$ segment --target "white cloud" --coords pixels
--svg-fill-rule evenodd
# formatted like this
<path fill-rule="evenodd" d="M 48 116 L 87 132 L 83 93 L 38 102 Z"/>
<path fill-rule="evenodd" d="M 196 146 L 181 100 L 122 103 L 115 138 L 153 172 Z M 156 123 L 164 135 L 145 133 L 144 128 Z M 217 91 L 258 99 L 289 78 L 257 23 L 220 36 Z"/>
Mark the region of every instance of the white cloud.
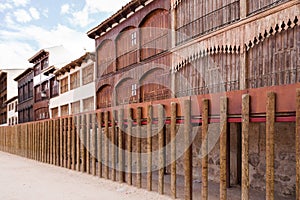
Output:
<path fill-rule="evenodd" d="M 18 6 L 23 6 L 23 7 L 27 5 L 30 1 L 31 0 L 11 0 L 11 1 L 15 6 L 20 7 Z"/>
<path fill-rule="evenodd" d="M 94 41 L 88 38 L 85 33 L 82 33 L 62 25 L 58 25 L 55 27 L 49 30 L 36 26 L 32 25 L 28 26 L 20 26 L 16 25 L 14 31 L 0 30 L 0 51 L 1 55 L 5 55 L 5 59 L 0 59 L 0 67 L 5 66 L 15 67 L 24 66 L 28 66 L 29 64 L 27 60 L 38 51 L 41 49 L 59 45 L 63 45 L 67 49 L 72 52 L 75 56 L 79 57 L 85 53 L 84 48 L 88 51 L 94 51 Z"/>
<path fill-rule="evenodd" d="M 29 22 L 33 19 L 32 18 L 28 12 L 26 10 L 22 9 L 19 9 L 14 12 L 14 16 L 15 16 L 17 21 L 23 23 Z"/>
<path fill-rule="evenodd" d="M 4 19 L 4 20 L 6 24 L 6 26 L 13 26 L 15 23 L 12 18 L 11 14 L 7 14 Z"/>
<path fill-rule="evenodd" d="M 61 7 L 61 14 L 68 14 L 70 9 L 70 5 L 68 4 L 63 4 Z"/>
<path fill-rule="evenodd" d="M 2 12 L 6 10 L 7 9 L 11 9 L 12 7 L 12 5 L 8 3 L 1 3 L 0 6 L 0 12 Z"/>
<path fill-rule="evenodd" d="M 36 8 L 32 7 L 29 9 L 29 11 L 33 19 L 38 20 L 40 18 L 40 14 Z"/>

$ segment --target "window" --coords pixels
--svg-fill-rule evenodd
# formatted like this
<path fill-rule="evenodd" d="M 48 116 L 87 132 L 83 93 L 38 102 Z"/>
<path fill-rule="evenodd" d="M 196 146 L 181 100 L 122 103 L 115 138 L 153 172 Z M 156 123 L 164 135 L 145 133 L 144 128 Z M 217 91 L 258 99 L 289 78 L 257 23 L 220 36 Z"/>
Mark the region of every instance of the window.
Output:
<path fill-rule="evenodd" d="M 76 114 L 80 113 L 80 101 L 78 101 L 71 104 L 71 106 L 72 114 Z"/>
<path fill-rule="evenodd" d="M 89 97 L 91 98 L 84 99 L 83 102 L 83 111 L 85 112 L 94 110 L 94 97 Z"/>
<path fill-rule="evenodd" d="M 94 75 L 94 64 L 92 64 L 88 66 L 83 69 L 82 75 L 83 85 L 85 85 L 89 83 L 93 82 L 94 77 L 93 73 Z"/>
<path fill-rule="evenodd" d="M 76 72 L 72 74 L 71 73 L 70 80 L 70 89 L 72 90 L 79 87 L 80 85 L 80 71 L 78 71 Z"/>
<path fill-rule="evenodd" d="M 42 100 L 41 99 L 41 86 L 40 85 L 34 88 L 35 92 L 35 102 Z"/>
<path fill-rule="evenodd" d="M 131 45 L 134 46 L 137 44 L 137 37 L 136 32 L 132 32 L 134 33 L 131 33 Z"/>
<path fill-rule="evenodd" d="M 132 87 L 132 96 L 135 96 L 136 94 L 137 85 L 135 84 L 133 84 Z"/>
<path fill-rule="evenodd" d="M 66 105 L 61 106 L 61 116 L 65 116 L 69 115 L 69 109 L 68 104 Z"/>
<path fill-rule="evenodd" d="M 61 79 L 60 84 L 60 92 L 61 94 L 67 92 L 68 90 L 68 77 L 67 77 L 63 79 Z"/>
<path fill-rule="evenodd" d="M 41 71 L 40 64 L 41 63 L 39 63 L 35 65 L 34 68 L 34 76 L 39 75 Z"/>
<path fill-rule="evenodd" d="M 51 109 L 52 117 L 53 118 L 59 117 L 58 116 L 58 107 Z"/>
<path fill-rule="evenodd" d="M 41 63 L 41 68 L 42 70 L 47 68 L 49 64 L 48 59 L 49 58 L 45 58 Z"/>

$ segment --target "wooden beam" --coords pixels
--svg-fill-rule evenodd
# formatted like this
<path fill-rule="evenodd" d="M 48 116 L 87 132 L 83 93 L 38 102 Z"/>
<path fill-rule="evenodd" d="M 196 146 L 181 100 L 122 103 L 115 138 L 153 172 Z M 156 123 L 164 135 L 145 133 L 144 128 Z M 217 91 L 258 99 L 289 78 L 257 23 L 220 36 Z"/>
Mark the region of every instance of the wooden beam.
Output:
<path fill-rule="evenodd" d="M 296 150 L 296 200 L 300 200 L 300 89 L 297 90 L 296 99 L 296 144 L 295 142 Z"/>
<path fill-rule="evenodd" d="M 191 100 L 184 100 L 183 104 L 184 120 L 184 146 L 185 150 L 184 157 L 184 172 L 185 176 L 184 176 L 185 196 L 185 200 L 191 200 L 192 198 L 193 179 L 192 176 L 192 150 L 190 134 L 191 134 Z"/>
<path fill-rule="evenodd" d="M 275 93 L 270 91 L 267 95 L 266 116 L 266 200 L 274 200 L 274 145 L 275 125 Z"/>
<path fill-rule="evenodd" d="M 71 142 L 71 117 L 68 117 L 67 119 L 68 123 L 67 128 L 67 168 L 70 169 L 71 169 L 71 145 L 72 145 Z"/>
<path fill-rule="evenodd" d="M 165 160 L 164 141 L 165 125 L 164 110 L 164 106 L 160 104 L 158 106 L 157 104 L 158 120 L 158 143 L 159 153 L 158 157 L 159 161 L 158 165 L 158 193 L 160 194 L 164 194 L 164 180 L 165 164 Z"/>
<path fill-rule="evenodd" d="M 118 132 L 118 137 L 119 157 L 119 182 L 122 183 L 123 183 L 125 178 L 124 175 L 124 165 L 125 161 L 124 156 L 124 150 L 123 135 L 123 131 L 124 125 L 123 127 L 124 119 L 124 111 L 123 109 L 119 109 L 118 114 L 118 125 L 119 129 Z"/>
<path fill-rule="evenodd" d="M 172 102 L 171 105 L 171 125 L 170 129 L 171 135 L 171 195 L 173 199 L 176 199 L 177 194 L 176 187 L 176 126 L 177 108 L 177 104 L 174 102 Z"/>
<path fill-rule="evenodd" d="M 95 176 L 96 176 L 96 132 L 97 134 L 96 127 L 96 114 L 94 113 L 93 112 L 91 116 L 92 118 L 92 125 L 91 130 L 92 128 L 91 139 L 91 147 L 92 163 L 92 175 Z"/>
<path fill-rule="evenodd" d="M 86 118 L 84 113 L 82 116 L 81 114 L 81 126 L 80 124 L 81 130 L 81 138 L 80 136 L 81 140 L 81 172 L 86 172 L 86 126 L 85 128 Z"/>
<path fill-rule="evenodd" d="M 208 200 L 208 131 L 209 105 L 209 100 L 205 99 L 202 102 L 202 199 L 204 200 Z"/>
<path fill-rule="evenodd" d="M 107 180 L 109 177 L 109 167 L 108 169 L 109 161 L 109 131 L 108 116 L 108 112 L 107 110 L 104 114 L 104 127 L 105 125 L 104 132 L 104 161 L 105 159 L 104 168 L 104 176 Z"/>
<path fill-rule="evenodd" d="M 152 126 L 153 110 L 153 106 L 151 105 L 149 105 L 147 111 L 147 153 L 148 157 L 147 162 L 147 189 L 148 191 L 152 191 Z"/>
<path fill-rule="evenodd" d="M 89 113 L 87 114 L 86 115 L 85 129 L 86 135 L 86 172 L 89 174 L 91 174 L 90 164 L 91 158 L 90 154 L 91 148 L 90 140 L 91 136 L 90 127 L 91 117 L 90 119 L 90 115 Z"/>
<path fill-rule="evenodd" d="M 139 107 L 137 109 L 137 120 L 136 139 L 136 143 L 137 153 L 136 151 L 137 159 L 137 187 L 140 188 L 142 187 L 141 167 L 141 125 L 142 109 L 143 108 Z"/>
<path fill-rule="evenodd" d="M 81 150 L 80 146 L 81 142 L 80 142 L 81 140 L 80 135 L 81 131 L 80 126 L 80 116 L 78 116 L 80 115 L 76 116 L 76 170 L 79 171 L 80 171 L 80 161 L 81 163 L 80 156 L 80 148 Z"/>
<path fill-rule="evenodd" d="M 97 138 L 97 153 L 98 169 L 98 175 L 101 179 L 102 177 L 102 112 L 98 112 L 97 115 L 97 123 L 98 127 Z"/>
<path fill-rule="evenodd" d="M 116 181 L 116 149 L 116 140 L 115 142 L 116 134 L 116 125 L 115 121 L 116 117 L 116 111 L 112 110 L 114 111 L 111 111 L 111 132 L 110 137 L 111 151 L 110 156 L 111 154 L 111 179 L 112 181 Z"/>
<path fill-rule="evenodd" d="M 227 99 L 226 97 L 222 97 L 220 103 L 220 200 L 226 200 L 227 198 L 227 151 L 227 130 L 228 132 L 227 125 Z"/>
<path fill-rule="evenodd" d="M 130 108 L 128 109 L 127 126 L 127 153 L 128 151 L 127 158 L 127 163 L 128 167 L 127 174 L 127 183 L 130 185 L 132 185 L 132 120 L 133 122 L 132 117 L 133 112 L 132 108 Z"/>

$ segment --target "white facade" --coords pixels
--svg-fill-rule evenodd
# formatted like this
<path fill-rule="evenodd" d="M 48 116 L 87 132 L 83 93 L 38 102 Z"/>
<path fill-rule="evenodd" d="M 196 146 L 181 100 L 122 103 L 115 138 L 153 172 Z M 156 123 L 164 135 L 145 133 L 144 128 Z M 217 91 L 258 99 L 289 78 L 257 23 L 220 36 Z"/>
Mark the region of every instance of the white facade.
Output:
<path fill-rule="evenodd" d="M 57 109 L 57 116 L 62 116 L 62 107 L 68 105 L 68 114 L 75 114 L 73 113 L 72 112 L 72 103 L 78 103 L 78 101 L 80 106 L 79 109 L 79 113 L 84 112 L 84 100 L 93 98 L 93 103 L 92 110 L 96 109 L 95 83 L 96 76 L 95 73 L 96 71 L 95 66 L 95 62 L 91 59 L 86 60 L 88 61 L 82 62 L 80 66 L 76 66 L 75 69 L 70 69 L 70 71 L 62 75 L 57 75 L 57 77 L 56 77 L 59 82 L 59 96 L 50 99 L 49 105 L 49 109 L 50 117 L 54 117 L 53 114 L 53 109 Z M 84 79 L 83 73 L 84 69 L 88 67 L 92 67 L 93 69 L 93 79 L 90 83 L 86 84 L 83 83 L 83 77 Z M 74 89 L 71 89 L 71 75 L 79 72 L 79 76 L 80 82 L 78 87 Z M 61 88 L 61 80 L 65 79 L 66 77 L 68 80 L 68 89 L 66 92 L 62 93 Z"/>
<path fill-rule="evenodd" d="M 10 103 L 7 103 L 7 123 L 9 126 L 12 125 L 18 124 L 18 114 L 17 109 L 18 101 L 17 97 L 14 97 L 14 100 L 8 102 Z"/>

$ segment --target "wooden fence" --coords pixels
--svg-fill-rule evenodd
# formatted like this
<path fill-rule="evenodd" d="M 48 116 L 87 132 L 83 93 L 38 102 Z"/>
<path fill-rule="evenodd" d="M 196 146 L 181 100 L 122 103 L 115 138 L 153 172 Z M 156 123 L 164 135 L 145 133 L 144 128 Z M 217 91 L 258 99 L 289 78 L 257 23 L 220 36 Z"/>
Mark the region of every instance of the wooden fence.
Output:
<path fill-rule="evenodd" d="M 146 187 L 149 191 L 154 190 L 161 194 L 165 193 L 164 183 L 165 179 L 164 166 L 165 168 L 164 139 L 164 128 L 158 130 L 158 178 L 157 191 L 154 187 L 152 172 L 154 160 L 152 134 L 152 124 L 156 124 L 160 127 L 164 127 L 166 118 L 163 105 L 148 105 L 144 107 L 121 109 L 115 110 L 111 109 L 61 118 L 7 127 L 0 127 L 0 150 L 6 152 L 42 162 L 90 174 L 122 183 L 126 182 L 139 188 L 143 187 L 141 165 L 143 161 L 141 155 L 141 128 L 146 126 L 147 146 L 146 144 L 147 157 L 145 163 L 147 163 Z M 175 199 L 178 195 L 177 187 L 176 150 L 179 146 L 176 140 L 176 127 L 180 122 L 183 127 L 184 143 L 185 152 L 184 157 L 184 199 L 192 199 L 193 193 L 193 174 L 191 136 L 192 120 L 191 109 L 194 102 L 190 99 L 186 99 L 180 102 L 172 102 L 169 106 L 171 113 L 169 120 L 171 148 L 171 196 Z M 276 98 L 276 93 L 270 91 L 267 95 L 266 114 L 266 199 L 274 199 L 274 143 Z M 245 93 L 242 97 L 242 176 L 241 199 L 249 199 L 249 140 L 250 104 L 250 95 Z M 226 178 L 227 158 L 226 153 L 227 149 L 228 103 L 228 98 L 222 96 L 220 103 L 220 199 L 225 200 L 227 196 Z M 300 191 L 300 89 L 296 96 L 296 150 L 296 159 L 297 177 L 296 184 L 297 200 L 299 200 Z M 201 126 L 203 139 L 207 136 L 210 115 L 209 106 L 212 102 L 204 98 L 200 103 Z M 208 199 L 208 156 L 203 156 L 202 161 L 202 187 L 201 192 L 202 199 Z M 208 152 L 208 143 L 205 139 L 201 149 L 204 154 Z M 137 154 L 133 154 L 133 140 L 135 142 Z M 117 144 L 118 148 L 110 148 L 108 143 Z M 133 171 L 133 159 L 137 160 L 135 171 Z M 136 136 L 132 134 L 133 127 L 136 127 Z M 178 116 L 179 106 L 182 111 L 182 116 Z"/>

